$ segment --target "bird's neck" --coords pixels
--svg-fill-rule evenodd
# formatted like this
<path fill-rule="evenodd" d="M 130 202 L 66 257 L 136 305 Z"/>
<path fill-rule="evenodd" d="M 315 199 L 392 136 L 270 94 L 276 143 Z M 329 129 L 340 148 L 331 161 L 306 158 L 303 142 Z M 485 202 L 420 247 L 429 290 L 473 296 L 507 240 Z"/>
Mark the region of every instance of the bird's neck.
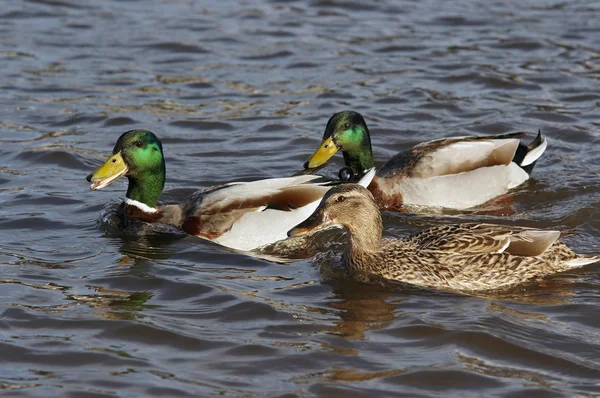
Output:
<path fill-rule="evenodd" d="M 150 208 L 156 208 L 160 196 L 164 187 L 165 177 L 164 171 L 151 174 L 145 174 L 138 176 L 128 176 L 129 183 L 126 197 L 131 200 L 138 202 Z"/>
<path fill-rule="evenodd" d="M 375 166 L 372 153 L 372 148 L 368 130 L 365 126 L 361 134 L 362 138 L 358 144 L 354 146 L 349 146 L 343 153 L 345 164 L 352 172 L 352 182 L 355 182 L 363 176 L 365 171 Z"/>
<path fill-rule="evenodd" d="M 382 228 L 381 219 L 377 211 L 378 217 L 366 218 L 361 218 L 361 222 L 360 225 L 352 226 L 346 226 L 348 238 L 348 241 L 346 249 L 346 256 L 350 258 L 368 256 L 378 252 L 381 248 L 382 242 Z"/>

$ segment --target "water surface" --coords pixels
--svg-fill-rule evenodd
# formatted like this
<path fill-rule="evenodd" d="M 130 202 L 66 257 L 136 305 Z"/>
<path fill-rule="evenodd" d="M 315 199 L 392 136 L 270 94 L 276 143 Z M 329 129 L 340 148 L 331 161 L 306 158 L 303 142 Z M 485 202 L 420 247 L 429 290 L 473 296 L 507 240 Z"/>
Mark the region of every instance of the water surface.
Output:
<path fill-rule="evenodd" d="M 440 217 L 385 214 L 386 233 L 397 236 L 439 223 L 460 220 L 490 220 L 536 227 L 577 229 L 566 241 L 580 253 L 597 253 L 600 239 L 600 108 L 600 7 L 598 3 L 537 1 L 485 2 L 300 0 L 296 1 L 128 1 L 15 0 L 0 6 L 0 390 L 2 396 L 68 397 L 141 396 L 383 396 L 444 397 L 452 396 L 557 397 L 600 396 L 600 265 L 548 278 L 542 286 L 533 283 L 500 296 L 473 297 L 412 288 L 368 286 L 341 280 L 325 280 L 319 267 L 336 261 L 334 253 L 284 266 L 237 254 L 198 239 L 170 234 L 121 235 L 101 220 L 102 210 L 125 194 L 125 180 L 93 193 L 83 178 L 107 157 L 120 133 L 133 128 L 151 129 L 163 140 L 168 171 L 165 201 L 179 200 L 196 189 L 230 181 L 282 176 L 294 173 L 317 146 L 330 114 L 347 108 L 362 112 L 370 128 L 377 163 L 421 141 L 452 135 L 481 134 L 542 130 L 551 143 L 530 181 L 491 210 Z M 336 166 L 325 170 L 335 176 Z"/>

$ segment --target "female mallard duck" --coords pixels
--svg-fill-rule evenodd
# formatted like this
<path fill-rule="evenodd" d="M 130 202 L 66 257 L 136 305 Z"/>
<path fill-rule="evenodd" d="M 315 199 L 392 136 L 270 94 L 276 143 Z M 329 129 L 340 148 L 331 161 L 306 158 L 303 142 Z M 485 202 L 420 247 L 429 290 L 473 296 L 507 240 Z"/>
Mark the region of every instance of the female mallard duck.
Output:
<path fill-rule="evenodd" d="M 232 183 L 208 188 L 193 194 L 182 204 L 156 206 L 164 187 L 166 171 L 161 142 L 152 132 L 144 130 L 132 130 L 121 135 L 113 150 L 113 154 L 106 163 L 87 177 L 92 190 L 102 189 L 124 175 L 130 180 L 126 197 L 119 210 L 122 216 L 148 222 L 159 222 L 183 229 L 186 233 L 207 239 L 228 247 L 240 250 L 250 250 L 287 238 L 287 230 L 307 218 L 314 210 L 323 196 L 331 187 L 317 180 L 321 177 L 308 175 L 285 178 L 268 179 L 251 182 Z M 362 181 L 366 186 L 374 174 L 372 170 Z"/>
<path fill-rule="evenodd" d="M 288 236 L 295 237 L 330 226 L 341 226 L 346 230 L 348 242 L 342 258 L 349 274 L 360 281 L 394 280 L 424 287 L 448 290 L 477 291 L 504 289 L 531 279 L 575 268 L 598 261 L 598 257 L 577 255 L 564 244 L 558 241 L 561 232 L 488 224 L 459 224 L 434 227 L 403 239 L 382 239 L 382 222 L 380 213 L 370 192 L 361 186 L 354 184 L 342 184 L 328 191 L 313 214 L 303 222 L 288 232 Z"/>
<path fill-rule="evenodd" d="M 398 153 L 380 168 L 369 187 L 381 210 L 401 211 L 404 205 L 418 205 L 462 210 L 482 204 L 521 184 L 528 179 L 537 159 L 542 155 L 547 145 L 547 140 L 539 132 L 536 139 L 528 145 L 521 144 L 519 139 L 525 132 L 493 136 L 447 138 L 422 143 L 405 152 Z M 346 167 L 340 170 L 340 179 L 352 182 L 363 176 L 364 171 L 374 166 L 369 130 L 362 116 L 353 110 L 334 114 L 328 121 L 321 145 L 303 166 L 308 169 L 317 168 L 326 162 L 340 149 L 343 153 Z"/>

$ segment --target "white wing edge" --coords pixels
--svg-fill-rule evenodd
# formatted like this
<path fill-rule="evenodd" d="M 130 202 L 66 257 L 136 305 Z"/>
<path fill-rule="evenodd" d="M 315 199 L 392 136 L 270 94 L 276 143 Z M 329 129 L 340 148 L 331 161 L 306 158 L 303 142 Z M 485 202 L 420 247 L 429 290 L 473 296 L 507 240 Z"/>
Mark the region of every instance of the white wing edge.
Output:
<path fill-rule="evenodd" d="M 358 184 L 366 188 L 367 188 L 373 179 L 375 175 L 376 169 L 377 168 L 373 167 L 372 168 L 368 170 L 366 174 L 358 181 Z"/>
<path fill-rule="evenodd" d="M 529 151 L 524 158 L 520 165 L 521 166 L 525 166 L 529 165 L 534 162 L 542 156 L 546 149 L 548 144 L 548 140 L 546 136 L 542 136 L 542 141 L 539 146 Z"/>

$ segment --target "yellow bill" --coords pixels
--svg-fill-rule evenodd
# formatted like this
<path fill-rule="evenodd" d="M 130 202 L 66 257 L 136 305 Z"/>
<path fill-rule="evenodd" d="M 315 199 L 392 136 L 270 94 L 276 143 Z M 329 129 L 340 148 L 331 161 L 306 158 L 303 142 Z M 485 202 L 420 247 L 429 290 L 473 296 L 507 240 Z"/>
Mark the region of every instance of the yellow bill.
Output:
<path fill-rule="evenodd" d="M 320 146 L 316 152 L 310 157 L 304 165 L 305 168 L 314 168 L 319 166 L 327 162 L 338 150 L 338 148 L 333 141 L 331 137 L 330 137 L 323 140 Z"/>
<path fill-rule="evenodd" d="M 98 190 L 107 186 L 128 172 L 128 168 L 124 161 L 120 151 L 118 153 L 110 157 L 103 165 L 87 176 L 86 180 L 93 183 L 89 186 L 91 190 Z"/>

